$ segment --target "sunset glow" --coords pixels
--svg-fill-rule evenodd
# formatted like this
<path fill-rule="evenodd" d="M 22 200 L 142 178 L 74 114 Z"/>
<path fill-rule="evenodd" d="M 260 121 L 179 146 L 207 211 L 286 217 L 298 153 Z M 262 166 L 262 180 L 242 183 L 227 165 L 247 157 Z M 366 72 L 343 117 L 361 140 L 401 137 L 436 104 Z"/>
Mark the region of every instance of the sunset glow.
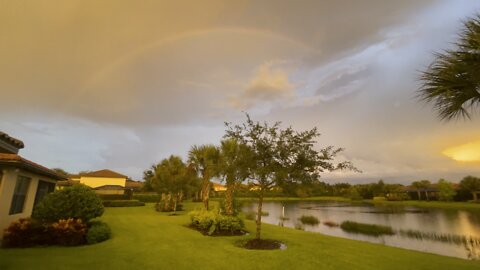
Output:
<path fill-rule="evenodd" d="M 443 154 L 457 161 L 466 162 L 471 162 L 480 161 L 480 141 L 478 141 L 474 142 L 468 143 L 453 147 L 447 148 L 447 149 L 443 151 Z"/>

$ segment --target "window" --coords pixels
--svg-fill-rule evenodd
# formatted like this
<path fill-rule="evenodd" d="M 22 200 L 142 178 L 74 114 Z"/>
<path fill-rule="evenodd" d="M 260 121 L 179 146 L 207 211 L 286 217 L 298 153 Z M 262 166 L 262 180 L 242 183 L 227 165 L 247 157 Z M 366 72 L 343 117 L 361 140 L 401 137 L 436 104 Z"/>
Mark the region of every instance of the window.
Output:
<path fill-rule="evenodd" d="M 47 194 L 53 192 L 55 187 L 55 184 L 50 182 L 42 181 L 40 180 L 38 184 L 35 199 L 34 206 L 38 204 Z"/>
<path fill-rule="evenodd" d="M 14 191 L 14 192 L 11 205 L 9 214 L 11 215 L 23 212 L 25 200 L 27 195 L 28 189 L 31 179 L 27 177 L 22 176 L 18 176 Z"/>

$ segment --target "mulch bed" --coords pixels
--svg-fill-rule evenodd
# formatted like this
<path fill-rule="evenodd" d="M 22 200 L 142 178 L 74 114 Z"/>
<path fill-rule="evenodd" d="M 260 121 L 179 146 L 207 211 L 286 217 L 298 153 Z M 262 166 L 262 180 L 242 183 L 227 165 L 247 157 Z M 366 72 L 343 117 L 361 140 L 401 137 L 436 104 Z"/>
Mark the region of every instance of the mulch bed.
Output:
<path fill-rule="evenodd" d="M 246 231 L 241 230 L 239 231 L 216 231 L 212 234 L 208 234 L 210 233 L 207 231 L 201 230 L 194 226 L 190 225 L 187 225 L 185 226 L 189 228 L 195 230 L 201 233 L 206 236 L 243 236 L 248 234 L 248 232 Z"/>
<path fill-rule="evenodd" d="M 246 241 L 242 241 L 238 243 L 239 246 L 247 249 L 264 250 L 270 250 L 279 249 L 283 246 L 281 242 L 277 240 L 265 239 L 251 239 Z"/>

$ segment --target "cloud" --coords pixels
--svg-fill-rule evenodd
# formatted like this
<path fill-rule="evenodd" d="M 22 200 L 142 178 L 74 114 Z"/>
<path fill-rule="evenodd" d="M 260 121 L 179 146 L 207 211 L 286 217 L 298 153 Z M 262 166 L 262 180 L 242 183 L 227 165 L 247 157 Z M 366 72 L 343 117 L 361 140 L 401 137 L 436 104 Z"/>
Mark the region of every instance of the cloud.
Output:
<path fill-rule="evenodd" d="M 477 142 L 472 142 L 452 147 L 446 148 L 442 153 L 448 157 L 449 157 L 454 160 L 462 162 L 476 162 L 480 161 L 480 141 L 475 141 Z"/>
<path fill-rule="evenodd" d="M 242 92 L 237 96 L 230 98 L 230 103 L 234 108 L 247 109 L 252 107 L 259 103 L 271 102 L 275 102 L 280 100 L 289 99 L 294 97 L 294 85 L 289 81 L 288 74 L 280 68 L 273 65 L 273 63 L 265 63 L 257 68 L 253 76 L 246 85 Z"/>

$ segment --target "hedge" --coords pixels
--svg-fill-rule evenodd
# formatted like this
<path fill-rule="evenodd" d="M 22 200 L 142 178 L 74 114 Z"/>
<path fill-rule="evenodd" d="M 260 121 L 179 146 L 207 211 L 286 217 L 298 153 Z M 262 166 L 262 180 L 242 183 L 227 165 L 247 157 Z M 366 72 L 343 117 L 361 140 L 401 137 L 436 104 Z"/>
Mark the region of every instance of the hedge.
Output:
<path fill-rule="evenodd" d="M 106 200 L 102 202 L 105 207 L 131 207 L 144 206 L 145 204 L 146 203 L 136 200 Z"/>

